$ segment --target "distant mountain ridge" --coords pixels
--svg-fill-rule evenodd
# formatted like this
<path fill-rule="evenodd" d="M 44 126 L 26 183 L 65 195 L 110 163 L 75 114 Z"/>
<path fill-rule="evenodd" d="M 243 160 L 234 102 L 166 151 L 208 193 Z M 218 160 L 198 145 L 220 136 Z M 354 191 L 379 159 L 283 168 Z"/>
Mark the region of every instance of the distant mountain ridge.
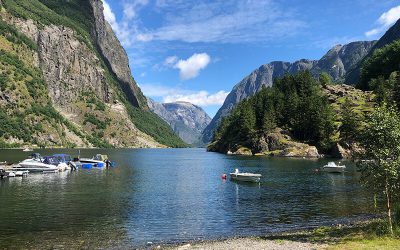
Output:
<path fill-rule="evenodd" d="M 352 68 L 365 57 L 376 43 L 376 41 L 360 41 L 351 43 L 344 45 L 338 45 L 329 50 L 320 60 L 312 60 L 302 59 L 293 63 L 280 61 L 276 61 L 263 65 L 246 77 L 235 86 L 226 98 L 224 103 L 210 123 L 203 132 L 202 140 L 205 144 L 211 141 L 215 130 L 220 123 L 223 117 L 227 116 L 238 103 L 244 99 L 255 94 L 264 86 L 272 86 L 273 82 L 276 77 L 281 77 L 288 73 L 294 73 L 306 70 L 310 70 L 312 74 L 316 76 L 323 72 L 327 73 L 331 76 L 333 81 L 338 82 L 344 81 L 347 71 Z"/>
<path fill-rule="evenodd" d="M 188 102 L 159 103 L 149 98 L 148 99 L 148 105 L 150 109 L 170 125 L 174 132 L 185 142 L 192 145 L 197 146 L 201 146 L 200 139 L 203 131 L 209 123 L 210 123 L 211 119 L 205 111 L 200 107 Z"/>

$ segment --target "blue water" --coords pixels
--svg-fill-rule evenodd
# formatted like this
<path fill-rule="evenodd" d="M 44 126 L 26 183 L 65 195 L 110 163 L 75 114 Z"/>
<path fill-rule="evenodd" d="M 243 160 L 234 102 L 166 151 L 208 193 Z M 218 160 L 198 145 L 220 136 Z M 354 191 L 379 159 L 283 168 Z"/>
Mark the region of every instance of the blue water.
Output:
<path fill-rule="evenodd" d="M 97 153 L 106 153 L 118 166 L 112 169 L 82 169 L 76 172 L 67 172 L 56 174 L 31 174 L 26 178 L 0 180 L 0 233 L 1 237 L 0 248 L 11 247 L 37 247 L 52 248 L 89 247 L 142 246 L 150 242 L 154 244 L 173 243 L 204 239 L 213 239 L 249 235 L 260 235 L 273 232 L 329 224 L 350 218 L 357 218 L 374 212 L 372 199 L 359 184 L 359 175 L 351 164 L 345 174 L 318 173 L 313 171 L 327 162 L 326 160 L 288 159 L 280 158 L 231 156 L 207 152 L 203 149 L 113 149 L 111 150 L 81 150 L 81 156 L 89 157 Z M 235 168 L 249 172 L 259 173 L 263 175 L 261 184 L 237 183 L 221 179 L 222 174 L 232 172 Z M 25 158 L 27 154 L 19 150 L 0 150 L 0 161 L 17 162 Z M 41 150 L 42 155 L 61 152 L 67 152 L 76 157 L 78 150 Z"/>

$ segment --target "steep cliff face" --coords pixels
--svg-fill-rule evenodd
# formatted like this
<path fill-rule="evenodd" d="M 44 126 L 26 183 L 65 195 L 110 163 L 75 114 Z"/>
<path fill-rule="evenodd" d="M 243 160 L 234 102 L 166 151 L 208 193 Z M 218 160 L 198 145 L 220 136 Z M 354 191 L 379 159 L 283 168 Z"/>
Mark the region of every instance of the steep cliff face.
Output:
<path fill-rule="evenodd" d="M 148 104 L 150 109 L 168 123 L 177 135 L 185 142 L 192 145 L 197 146 L 201 146 L 200 141 L 201 133 L 209 123 L 211 119 L 203 109 L 197 106 L 187 102 L 163 103 L 164 104 L 158 103 L 148 98 Z"/>
<path fill-rule="evenodd" d="M 57 134 L 49 130 L 47 135 L 61 140 L 43 141 L 39 145 L 48 146 L 84 146 L 147 147 L 159 147 L 165 133 L 170 141 L 181 142 L 161 119 L 154 118 L 148 110 L 147 104 L 142 93 L 131 76 L 127 56 L 108 24 L 104 20 L 102 2 L 98 0 L 84 1 L 84 2 L 72 0 L 66 1 L 40 0 L 25 1 L 4 0 L 0 16 L 7 32 L 3 32 L 1 38 L 12 44 L 0 43 L 0 49 L 6 50 L 11 54 L 16 54 L 17 58 L 28 68 L 40 72 L 36 77 L 37 81 L 44 80 L 42 88 L 41 97 L 46 104 L 59 119 L 50 124 L 57 129 Z M 150 119 L 163 133 L 149 129 L 152 137 L 138 129 L 137 124 L 145 124 Z M 34 141 L 27 138 L 19 139 L 18 143 L 23 144 L 35 143 L 41 138 L 47 136 L 46 131 L 41 131 Z M 38 101 L 31 95 L 24 112 L 37 105 Z M 29 75 L 21 81 L 26 85 L 21 87 L 23 93 L 23 88 L 30 88 Z M 74 138 L 71 144 L 63 144 L 67 135 Z M 24 43 L 20 49 L 14 44 L 16 39 L 20 39 Z M 9 144 L 13 142 L 0 133 L 0 139 Z M 15 33 L 17 38 L 9 39 Z M 23 48 L 24 54 L 17 54 Z M 31 123 L 27 122 L 27 126 L 35 126 Z M 10 95 L 15 95 L 17 91 L 13 91 Z M 29 59 L 25 54 L 32 55 Z M 42 111 L 41 116 L 47 116 Z M 5 73 L 13 74 L 9 70 Z M 157 141 L 154 136 L 159 136 Z"/>
<path fill-rule="evenodd" d="M 342 81 L 348 69 L 354 67 L 369 51 L 375 43 L 374 41 L 370 42 L 355 42 L 345 45 L 340 45 L 336 46 L 330 50 L 319 60 L 309 60 L 303 59 L 293 63 L 277 61 L 263 65 L 258 69 L 254 71 L 237 84 L 234 87 L 225 100 L 224 103 L 210 123 L 203 132 L 203 140 L 206 144 L 211 141 L 215 130 L 220 123 L 223 117 L 227 116 L 238 103 L 246 98 L 255 94 L 264 86 L 272 86 L 273 82 L 276 77 L 281 77 L 287 73 L 295 73 L 300 71 L 309 70 L 316 76 L 322 72 L 326 72 L 331 76 L 334 81 Z"/>
<path fill-rule="evenodd" d="M 118 79 L 124 92 L 133 106 L 144 108 L 147 108 L 146 98 L 144 96 L 131 75 L 131 71 L 129 67 L 129 61 L 125 51 L 119 42 L 109 23 L 105 20 L 103 12 L 103 3 L 99 0 L 89 0 L 92 7 L 94 18 L 94 26 L 91 32 L 102 54 L 105 58 Z"/>

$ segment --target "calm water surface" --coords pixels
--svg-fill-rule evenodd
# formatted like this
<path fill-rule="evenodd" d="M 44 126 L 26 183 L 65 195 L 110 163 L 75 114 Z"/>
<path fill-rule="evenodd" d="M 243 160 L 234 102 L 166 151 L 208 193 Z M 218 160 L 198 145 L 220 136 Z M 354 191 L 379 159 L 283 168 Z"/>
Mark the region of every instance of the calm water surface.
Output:
<path fill-rule="evenodd" d="M 114 149 L 110 150 L 81 150 L 81 156 L 91 156 L 97 153 L 106 153 L 118 166 L 113 169 L 95 169 L 53 174 L 31 174 L 26 178 L 17 178 L 0 180 L 0 248 L 15 247 L 46 247 L 67 248 L 83 246 L 87 247 L 142 246 L 150 242 L 154 244 L 174 243 L 192 240 L 225 238 L 234 236 L 257 235 L 295 228 L 309 227 L 333 223 L 344 219 L 361 217 L 374 212 L 372 200 L 359 185 L 359 177 L 354 167 L 348 168 L 348 173 L 340 174 L 314 173 L 314 169 L 323 165 L 327 160 L 280 159 L 276 158 L 230 156 L 214 153 L 208 153 L 203 149 Z M 259 173 L 263 175 L 261 184 L 243 184 L 221 180 L 221 174 L 232 172 L 234 167 L 244 171 Z M 27 153 L 17 150 L 0 150 L 0 161 L 17 162 L 26 158 Z M 38 151 L 43 155 L 64 152 L 77 156 L 77 150 L 44 150 Z"/>

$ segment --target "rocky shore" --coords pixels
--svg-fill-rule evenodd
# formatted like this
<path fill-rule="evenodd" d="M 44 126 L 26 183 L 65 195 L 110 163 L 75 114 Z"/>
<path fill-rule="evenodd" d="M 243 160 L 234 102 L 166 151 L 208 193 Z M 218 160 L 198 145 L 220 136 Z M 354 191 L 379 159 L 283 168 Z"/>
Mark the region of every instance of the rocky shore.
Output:
<path fill-rule="evenodd" d="M 229 250 L 233 249 L 238 250 L 259 249 L 288 250 L 286 249 L 297 250 L 320 249 L 325 249 L 328 245 L 317 243 L 304 242 L 300 242 L 285 240 L 266 240 L 259 238 L 241 238 L 237 239 L 231 239 L 222 241 L 208 242 L 196 244 L 192 245 L 188 244 L 173 248 L 178 250 L 201 249 L 225 250 Z"/>
<path fill-rule="evenodd" d="M 173 249 L 177 250 L 204 249 L 222 250 L 229 249 L 241 250 L 254 249 L 276 250 L 291 249 L 295 250 L 310 249 L 366 249 L 365 244 L 373 244 L 374 247 L 368 249 L 396 249 L 400 242 L 399 238 L 395 238 L 384 235 L 377 236 L 376 232 L 377 228 L 382 227 L 383 222 L 379 215 L 375 215 L 367 219 L 351 220 L 344 224 L 338 224 L 330 226 L 323 226 L 318 228 L 305 230 L 292 231 L 269 235 L 256 237 L 250 237 L 236 238 L 220 240 L 188 243 L 175 246 L 158 246 L 153 249 Z M 380 248 L 381 245 L 386 247 Z M 367 243 L 364 239 L 368 239 Z"/>
<path fill-rule="evenodd" d="M 296 157 L 315 158 L 319 158 L 323 155 L 320 155 L 316 147 L 303 143 L 294 141 L 289 131 L 277 128 L 269 133 L 261 137 L 257 142 L 253 143 L 253 147 L 251 148 L 237 144 L 238 145 L 226 145 L 219 142 L 215 142 L 209 145 L 207 149 L 209 151 L 235 155 L 263 155 L 285 157 Z"/>

